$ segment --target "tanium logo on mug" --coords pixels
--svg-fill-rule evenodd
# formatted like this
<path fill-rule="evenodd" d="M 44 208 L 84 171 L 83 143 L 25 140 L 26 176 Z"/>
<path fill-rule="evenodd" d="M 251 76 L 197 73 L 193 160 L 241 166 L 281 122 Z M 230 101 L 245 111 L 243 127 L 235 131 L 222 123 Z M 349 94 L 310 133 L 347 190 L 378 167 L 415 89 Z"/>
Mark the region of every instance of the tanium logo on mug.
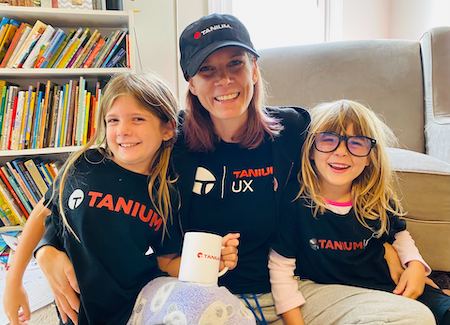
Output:
<path fill-rule="evenodd" d="M 220 256 L 216 256 L 202 253 L 203 252 L 199 252 L 198 251 L 197 256 L 200 260 L 202 258 L 215 260 L 220 261 Z"/>
<path fill-rule="evenodd" d="M 219 273 L 220 260 L 222 244 L 222 237 L 218 235 L 204 232 L 187 232 L 184 237 L 179 276 L 179 280 L 181 281 L 197 283 L 207 285 L 217 285 L 218 277 L 224 274 L 228 270 L 225 268 Z"/>

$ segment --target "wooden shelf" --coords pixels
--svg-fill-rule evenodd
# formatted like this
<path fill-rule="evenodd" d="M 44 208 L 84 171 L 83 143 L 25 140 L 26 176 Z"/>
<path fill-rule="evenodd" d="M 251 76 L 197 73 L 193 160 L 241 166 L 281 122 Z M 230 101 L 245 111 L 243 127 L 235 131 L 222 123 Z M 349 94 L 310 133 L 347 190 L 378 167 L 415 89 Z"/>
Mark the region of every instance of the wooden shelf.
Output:
<path fill-rule="evenodd" d="M 61 69 L 49 68 L 27 69 L 12 69 L 2 68 L 0 70 L 0 74 L 2 78 L 33 78 L 37 76 L 43 76 L 51 78 L 54 77 L 94 76 L 107 76 L 130 71 L 132 70 L 129 68 L 97 68 L 75 69 Z"/>
<path fill-rule="evenodd" d="M 49 148 L 32 149 L 14 150 L 0 150 L 0 157 L 9 157 L 28 156 L 49 155 L 69 153 L 73 152 L 81 148 L 81 146 L 65 146 L 67 147 Z"/>
<path fill-rule="evenodd" d="M 70 9 L 50 8 L 28 7 L 0 6 L 0 15 L 5 16 L 22 21 L 26 19 L 29 20 L 40 20 L 53 25 L 70 27 L 83 26 L 101 27 L 122 26 L 128 26 L 129 22 L 129 13 L 126 11 L 104 10 L 92 10 Z"/>

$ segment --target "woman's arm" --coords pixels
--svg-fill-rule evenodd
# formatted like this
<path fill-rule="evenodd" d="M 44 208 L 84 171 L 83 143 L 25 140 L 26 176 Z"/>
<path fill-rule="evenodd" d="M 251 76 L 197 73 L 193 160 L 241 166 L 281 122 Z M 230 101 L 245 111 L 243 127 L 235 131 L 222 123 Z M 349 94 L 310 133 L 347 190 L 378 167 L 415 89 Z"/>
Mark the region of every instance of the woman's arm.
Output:
<path fill-rule="evenodd" d="M 43 198 L 37 204 L 31 213 L 20 237 L 18 246 L 16 250 L 12 264 L 7 273 L 6 280 L 6 284 L 4 296 L 4 309 L 12 325 L 19 324 L 19 318 L 21 322 L 30 319 L 30 313 L 27 295 L 22 285 L 23 276 L 26 268 L 32 256 L 33 252 L 44 232 L 45 228 L 44 224 L 46 219 L 52 212 L 43 205 Z"/>

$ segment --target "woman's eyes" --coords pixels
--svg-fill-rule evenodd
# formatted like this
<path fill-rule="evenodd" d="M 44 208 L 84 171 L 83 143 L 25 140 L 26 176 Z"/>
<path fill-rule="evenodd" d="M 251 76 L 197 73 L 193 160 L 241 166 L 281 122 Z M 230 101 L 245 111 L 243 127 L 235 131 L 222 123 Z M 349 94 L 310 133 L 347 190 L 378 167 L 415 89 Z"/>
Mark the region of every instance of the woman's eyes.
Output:
<path fill-rule="evenodd" d="M 216 67 L 212 66 L 204 65 L 206 66 L 201 66 L 198 71 L 199 73 L 206 74 L 212 74 L 216 71 Z M 242 66 L 244 62 L 243 60 L 239 59 L 233 59 L 235 60 L 231 60 L 227 65 L 228 68 L 235 69 Z"/>
<path fill-rule="evenodd" d="M 213 68 L 209 66 L 203 66 L 199 68 L 199 72 L 204 72 L 202 73 L 210 72 L 214 69 Z"/>
<path fill-rule="evenodd" d="M 237 59 L 235 60 L 233 60 L 228 64 L 233 67 L 235 66 L 238 66 L 244 63 L 242 62 L 244 61 Z"/>

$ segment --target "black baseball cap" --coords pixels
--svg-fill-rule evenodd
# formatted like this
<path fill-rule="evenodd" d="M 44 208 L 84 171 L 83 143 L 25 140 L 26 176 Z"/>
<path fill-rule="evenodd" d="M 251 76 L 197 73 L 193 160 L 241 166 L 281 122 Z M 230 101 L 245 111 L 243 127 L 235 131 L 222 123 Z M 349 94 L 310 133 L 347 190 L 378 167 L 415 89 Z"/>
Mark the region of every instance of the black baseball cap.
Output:
<path fill-rule="evenodd" d="M 229 46 L 237 46 L 243 48 L 258 57 L 259 56 L 252 43 L 248 32 L 245 26 L 234 16 L 227 14 L 219 14 L 215 13 L 203 17 L 186 27 L 180 37 L 180 44 L 179 42 L 181 56 L 180 63 L 185 79 L 188 80 L 196 74 L 200 66 L 209 55 L 218 49 Z"/>

